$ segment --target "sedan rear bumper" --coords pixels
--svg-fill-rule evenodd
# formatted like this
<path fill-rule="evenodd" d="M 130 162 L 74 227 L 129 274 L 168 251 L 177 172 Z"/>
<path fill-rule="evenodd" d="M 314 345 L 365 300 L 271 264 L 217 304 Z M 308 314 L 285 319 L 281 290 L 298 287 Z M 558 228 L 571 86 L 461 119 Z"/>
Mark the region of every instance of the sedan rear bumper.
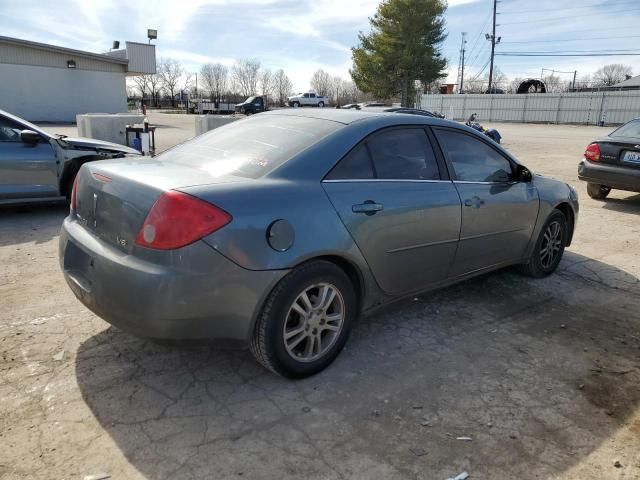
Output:
<path fill-rule="evenodd" d="M 579 163 L 578 170 L 578 175 L 579 179 L 587 182 L 610 187 L 616 189 L 636 192 L 640 192 L 640 169 L 629 167 L 614 165 L 596 163 L 584 160 Z"/>
<path fill-rule="evenodd" d="M 76 296 L 83 304 L 110 324 L 138 336 L 162 339 L 203 339 L 226 338 L 245 341 L 249 338 L 255 319 L 266 296 L 277 282 L 286 274 L 286 270 L 266 271 L 254 271 L 243 269 L 203 242 L 198 242 L 175 251 L 161 251 L 139 248 L 134 257 L 102 241 L 69 216 L 63 223 L 59 243 L 59 260 L 65 279 Z"/>

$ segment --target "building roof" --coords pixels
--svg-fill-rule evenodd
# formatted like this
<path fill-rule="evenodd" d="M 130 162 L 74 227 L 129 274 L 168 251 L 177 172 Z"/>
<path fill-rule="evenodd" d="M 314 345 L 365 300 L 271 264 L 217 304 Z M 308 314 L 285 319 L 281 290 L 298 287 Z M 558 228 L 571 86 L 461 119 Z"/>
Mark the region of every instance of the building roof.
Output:
<path fill-rule="evenodd" d="M 613 87 L 631 88 L 635 87 L 640 88 L 640 75 L 638 75 L 622 82 L 613 85 Z"/>
<path fill-rule="evenodd" d="M 125 65 L 129 64 L 129 60 L 125 58 L 120 58 L 103 54 L 94 53 L 62 47 L 26 40 L 10 37 L 0 36 L 0 44 L 4 44 L 20 46 L 57 53 L 62 53 L 104 62 Z"/>

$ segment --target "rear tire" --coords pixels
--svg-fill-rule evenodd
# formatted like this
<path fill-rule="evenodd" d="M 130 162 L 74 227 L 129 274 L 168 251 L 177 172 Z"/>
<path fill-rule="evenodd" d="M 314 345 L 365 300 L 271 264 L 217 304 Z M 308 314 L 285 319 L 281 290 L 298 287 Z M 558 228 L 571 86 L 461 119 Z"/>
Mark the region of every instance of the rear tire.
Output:
<path fill-rule="evenodd" d="M 275 373 L 290 378 L 302 378 L 318 373 L 334 361 L 346 343 L 354 320 L 357 315 L 357 304 L 355 291 L 351 281 L 345 272 L 334 264 L 323 260 L 317 260 L 302 265 L 296 268 L 283 278 L 268 296 L 258 317 L 250 343 L 250 349 L 255 358 L 265 367 Z"/>
<path fill-rule="evenodd" d="M 611 188 L 607 186 L 591 183 L 587 183 L 587 193 L 591 198 L 601 200 L 606 198 L 610 192 Z"/>
<path fill-rule="evenodd" d="M 567 219 L 561 211 L 554 209 L 548 218 L 540 232 L 531 256 L 526 264 L 520 266 L 521 271 L 527 275 L 536 278 L 542 278 L 547 276 L 555 271 L 562 258 L 568 237 L 568 228 Z"/>
<path fill-rule="evenodd" d="M 324 106 L 324 101 L 323 103 L 322 101 L 318 103 L 318 107 L 321 108 L 325 107 Z"/>

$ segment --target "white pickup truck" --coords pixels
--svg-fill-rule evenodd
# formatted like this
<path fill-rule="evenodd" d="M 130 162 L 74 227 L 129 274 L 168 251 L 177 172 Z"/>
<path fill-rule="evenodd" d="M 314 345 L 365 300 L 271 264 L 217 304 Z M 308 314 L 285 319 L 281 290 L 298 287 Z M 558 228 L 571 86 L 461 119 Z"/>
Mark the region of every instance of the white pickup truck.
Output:
<path fill-rule="evenodd" d="M 288 105 L 292 107 L 313 106 L 319 107 L 321 108 L 326 106 L 329 102 L 329 98 L 325 96 L 318 95 L 314 92 L 307 92 L 288 97 Z"/>

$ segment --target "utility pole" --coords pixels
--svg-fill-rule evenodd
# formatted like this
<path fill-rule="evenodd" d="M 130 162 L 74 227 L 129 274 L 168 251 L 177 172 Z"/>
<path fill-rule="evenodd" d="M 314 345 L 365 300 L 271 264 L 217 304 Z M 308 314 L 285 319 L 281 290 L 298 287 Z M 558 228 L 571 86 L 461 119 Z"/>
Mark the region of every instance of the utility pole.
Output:
<path fill-rule="evenodd" d="M 466 39 L 467 32 L 462 32 L 462 37 L 460 51 L 459 63 L 457 75 L 458 93 L 463 93 L 464 61 L 465 51 L 466 47 L 465 46 L 467 42 Z"/>
<path fill-rule="evenodd" d="M 494 66 L 495 46 L 500 43 L 501 37 L 496 38 L 496 28 L 497 6 L 497 0 L 493 0 L 493 18 L 492 35 L 486 35 L 487 40 L 491 40 L 491 56 L 490 60 L 489 83 L 489 93 L 493 92 L 492 91 L 493 77 Z"/>
<path fill-rule="evenodd" d="M 462 53 L 462 65 L 461 70 L 460 89 L 460 94 L 464 93 L 464 76 L 465 56 L 465 48 L 463 48 Z M 463 42 L 466 43 L 466 42 L 467 41 Z"/>
<path fill-rule="evenodd" d="M 572 86 L 572 89 L 575 93 L 575 86 L 576 82 L 577 70 L 574 71 Z"/>

